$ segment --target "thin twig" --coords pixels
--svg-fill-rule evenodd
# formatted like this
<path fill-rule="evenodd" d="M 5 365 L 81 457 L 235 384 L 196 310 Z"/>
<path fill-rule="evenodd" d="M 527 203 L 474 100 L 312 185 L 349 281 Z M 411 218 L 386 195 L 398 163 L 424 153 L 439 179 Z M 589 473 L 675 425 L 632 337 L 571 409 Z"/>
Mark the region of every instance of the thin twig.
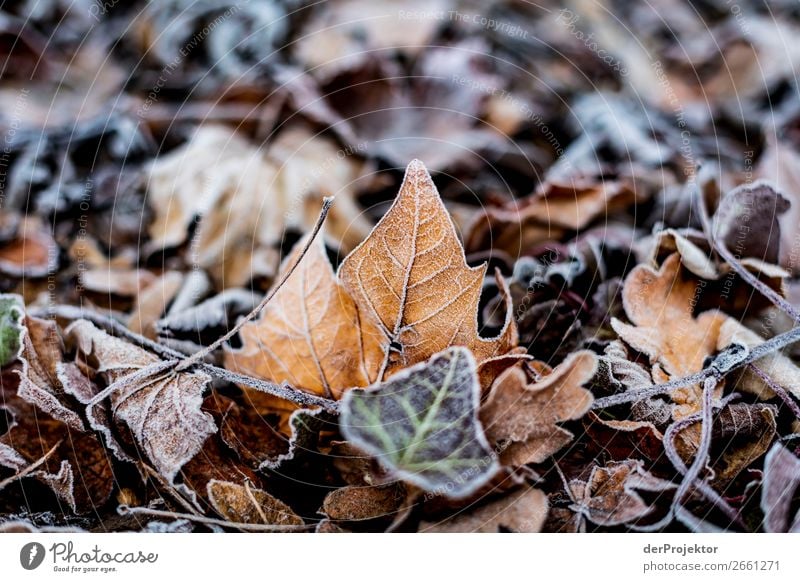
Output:
<path fill-rule="evenodd" d="M 239 529 L 244 531 L 265 532 L 294 532 L 307 531 L 313 528 L 313 525 L 281 525 L 259 524 L 225 521 L 225 520 L 189 514 L 184 514 L 176 512 L 139 507 L 132 507 L 125 505 L 120 505 L 117 510 L 120 515 L 133 515 L 138 514 L 171 519 L 183 519 L 208 525 Z"/>
<path fill-rule="evenodd" d="M 701 434 L 694 460 L 690 467 L 686 470 L 685 466 L 680 458 L 671 459 L 679 470 L 685 469 L 684 478 L 675 494 L 673 503 L 675 507 L 682 504 L 683 499 L 698 480 L 705 485 L 705 481 L 699 479 L 700 474 L 706 466 L 710 452 L 713 424 L 713 393 L 717 383 L 716 378 L 710 377 L 703 382 L 702 404 L 700 420 L 701 424 Z M 722 505 L 716 504 L 734 521 L 741 526 L 744 525 L 736 512 L 726 502 Z M 673 430 L 669 435 L 670 439 L 674 438 L 678 431 Z M 715 500 L 723 500 L 714 491 Z M 699 490 L 704 491 L 704 487 Z"/>
<path fill-rule="evenodd" d="M 738 361 L 732 364 L 722 371 L 713 364 L 695 374 L 664 383 L 651 385 L 595 400 L 592 406 L 593 409 L 600 409 L 626 403 L 634 402 L 641 399 L 668 393 L 675 389 L 687 387 L 704 382 L 708 378 L 714 377 L 718 379 L 739 368 L 754 362 L 793 343 L 800 341 L 800 326 L 769 339 L 753 347 Z"/>
<path fill-rule="evenodd" d="M 333 201 L 333 197 L 324 197 L 323 205 L 316 223 L 297 259 L 286 272 L 272 289 L 253 310 L 239 320 L 233 328 L 210 345 L 187 357 L 176 367 L 176 371 L 182 371 L 202 360 L 208 355 L 221 346 L 232 337 L 248 322 L 255 318 L 276 294 L 292 274 L 310 248 L 319 232 L 326 218 Z"/>
<path fill-rule="evenodd" d="M 59 446 L 63 443 L 63 439 L 61 439 L 44 455 L 36 461 L 28 465 L 17 473 L 0 482 L 0 490 L 4 489 L 7 486 L 12 483 L 29 475 L 45 463 L 55 452 Z"/>

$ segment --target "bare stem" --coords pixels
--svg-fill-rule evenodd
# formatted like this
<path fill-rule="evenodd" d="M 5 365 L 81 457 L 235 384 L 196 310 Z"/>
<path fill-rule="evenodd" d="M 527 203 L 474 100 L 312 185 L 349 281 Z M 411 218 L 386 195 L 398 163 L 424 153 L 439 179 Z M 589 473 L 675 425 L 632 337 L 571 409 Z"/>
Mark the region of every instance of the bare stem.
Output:
<path fill-rule="evenodd" d="M 749 364 L 749 368 L 763 381 L 769 386 L 772 390 L 787 406 L 793 413 L 796 418 L 800 419 L 800 407 L 797 403 L 786 390 L 785 388 L 776 382 L 759 367 L 754 364 Z"/>

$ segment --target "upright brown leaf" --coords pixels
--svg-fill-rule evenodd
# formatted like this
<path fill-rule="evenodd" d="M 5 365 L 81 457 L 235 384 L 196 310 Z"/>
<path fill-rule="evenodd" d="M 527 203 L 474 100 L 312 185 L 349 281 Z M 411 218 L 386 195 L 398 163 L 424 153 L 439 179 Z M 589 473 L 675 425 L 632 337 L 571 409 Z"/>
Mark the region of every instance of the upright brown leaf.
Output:
<path fill-rule="evenodd" d="M 294 272 L 266 306 L 260 319 L 245 324 L 240 331 L 243 347 L 239 350 L 227 351 L 226 366 L 248 374 L 278 382 L 287 382 L 294 386 L 316 394 L 339 398 L 345 389 L 366 386 L 375 380 L 384 355 L 382 344 L 383 336 L 371 318 L 363 317 L 354 301 L 336 278 L 326 254 L 322 238 L 317 238 Z M 300 241 L 282 266 L 287 271 L 299 259 L 304 242 Z"/>
<path fill-rule="evenodd" d="M 477 308 L 486 267 L 469 268 L 452 221 L 425 166 L 417 159 L 409 164 L 397 199 L 369 236 L 342 263 L 338 274 L 360 309 L 377 320 L 383 332 L 386 357 L 382 371 L 388 374 L 426 360 L 434 354 L 456 345 L 470 347 L 478 363 L 509 351 L 517 342 L 516 328 L 509 315 L 499 337 L 489 340 L 479 337 L 477 323 Z"/>

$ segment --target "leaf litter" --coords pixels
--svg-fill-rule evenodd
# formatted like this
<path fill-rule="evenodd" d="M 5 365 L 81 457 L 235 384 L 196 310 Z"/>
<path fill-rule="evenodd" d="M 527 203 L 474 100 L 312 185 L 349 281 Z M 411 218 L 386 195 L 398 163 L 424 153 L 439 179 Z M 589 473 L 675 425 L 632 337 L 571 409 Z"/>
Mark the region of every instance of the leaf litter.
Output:
<path fill-rule="evenodd" d="M 144 7 L 110 5 L 95 25 L 72 9 L 19 3 L 5 13 L 0 124 L 6 145 L 0 163 L 0 531 L 287 531 L 532 532 L 545 531 L 797 531 L 800 518 L 800 341 L 798 92 L 793 72 L 799 52 L 775 39 L 796 37 L 800 25 L 790 7 L 738 3 L 748 25 L 708 4 L 690 13 L 678 2 L 636 6 L 610 1 L 618 21 L 582 6 L 560 11 L 508 2 L 408 1 L 402 14 L 389 2 L 257 3 L 219 17 L 204 3 L 176 0 Z M 478 20 L 446 16 L 479 11 Z"/>

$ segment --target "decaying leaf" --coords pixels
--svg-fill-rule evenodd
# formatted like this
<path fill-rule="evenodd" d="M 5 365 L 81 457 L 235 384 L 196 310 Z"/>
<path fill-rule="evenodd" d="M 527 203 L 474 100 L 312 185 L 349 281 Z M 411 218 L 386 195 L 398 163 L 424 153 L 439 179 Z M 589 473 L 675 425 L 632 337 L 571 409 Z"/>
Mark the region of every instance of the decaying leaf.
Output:
<path fill-rule="evenodd" d="M 440 522 L 421 522 L 419 532 L 430 533 L 498 533 L 502 532 L 535 533 L 540 531 L 547 517 L 548 511 L 548 502 L 546 494 L 538 489 L 527 487 L 474 509 L 468 508 Z"/>
<path fill-rule="evenodd" d="M 596 358 L 592 352 L 582 351 L 574 354 L 538 381 L 531 383 L 522 367 L 512 367 L 498 377 L 480 411 L 480 417 L 490 443 L 500 454 L 501 462 L 506 465 L 518 466 L 530 463 L 540 463 L 569 443 L 573 437 L 572 433 L 559 426 L 560 422 L 579 419 L 588 411 L 593 400 L 592 393 L 581 387 L 593 377 L 597 366 Z"/>
<path fill-rule="evenodd" d="M 208 497 L 214 508 L 222 517 L 232 522 L 253 524 L 284 525 L 303 525 L 303 520 L 292 511 L 288 506 L 265 491 L 255 488 L 246 483 L 244 485 L 216 480 L 211 480 L 207 486 Z"/>
<path fill-rule="evenodd" d="M 56 419 L 79 431 L 84 431 L 84 423 L 78 414 L 70 407 L 65 405 L 64 401 L 68 396 L 73 380 L 81 381 L 79 377 L 70 374 L 70 364 L 63 362 L 63 348 L 61 336 L 55 321 L 26 316 L 24 322 L 24 332 L 22 338 L 23 348 L 20 356 L 21 368 L 18 372 L 20 379 L 18 394 L 22 398 L 33 404 Z"/>
<path fill-rule="evenodd" d="M 366 386 L 375 380 L 384 357 L 381 332 L 370 317 L 362 313 L 336 278 L 326 254 L 322 239 L 317 238 L 293 273 L 264 309 L 259 320 L 246 323 L 240 332 L 243 347 L 238 350 L 227 350 L 226 366 L 250 375 L 278 382 L 287 382 L 293 386 L 317 394 L 338 399 L 345 389 Z M 306 241 L 300 241 L 285 262 L 283 269 L 288 270 L 299 260 Z"/>
<path fill-rule="evenodd" d="M 633 522 L 651 513 L 654 509 L 643 500 L 637 491 L 664 492 L 676 487 L 671 483 L 655 477 L 644 469 L 641 461 L 629 460 L 621 462 L 611 462 L 604 467 L 594 466 L 587 481 L 573 480 L 569 483 L 570 492 L 573 502 L 569 509 L 599 526 L 614 526 Z"/>
<path fill-rule="evenodd" d="M 377 321 L 384 335 L 383 341 L 386 358 L 381 371 L 390 375 L 400 369 L 423 361 L 450 346 L 461 345 L 470 348 L 478 362 L 506 353 L 517 344 L 516 329 L 509 310 L 503 330 L 497 338 L 488 340 L 479 336 L 477 324 L 477 308 L 486 267 L 468 268 L 452 222 L 423 163 L 415 159 L 409 164 L 397 199 L 369 236 L 343 262 L 339 270 L 339 276 L 361 312 Z"/>
<path fill-rule="evenodd" d="M 479 386 L 474 358 L 464 347 L 454 347 L 434 356 L 428 361 L 399 372 L 387 381 L 369 389 L 348 391 L 342 401 L 340 420 L 341 431 L 347 439 L 379 460 L 403 479 L 425 490 L 456 498 L 467 496 L 487 482 L 498 470 L 497 458 L 490 449 L 477 418 Z"/>
<path fill-rule="evenodd" d="M 80 354 L 111 384 L 120 382 L 119 387 L 110 397 L 113 417 L 125 423 L 156 468 L 171 481 L 183 465 L 199 451 L 207 437 L 217 430 L 210 415 L 201 411 L 204 392 L 211 380 L 207 375 L 199 372 L 175 372 L 172 368 L 153 365 L 161 362 L 156 356 L 100 330 L 86 320 L 77 320 L 65 332 L 76 344 Z M 153 373 L 125 383 L 125 378 L 150 367 Z"/>
<path fill-rule="evenodd" d="M 467 229 L 465 246 L 470 250 L 479 250 L 490 245 L 494 249 L 501 249 L 516 257 L 528 248 L 558 237 L 566 232 L 583 230 L 592 221 L 602 215 L 630 205 L 637 200 L 636 191 L 628 182 L 588 177 L 566 179 L 555 178 L 548 180 L 531 196 L 499 206 L 491 206 L 476 216 Z"/>

